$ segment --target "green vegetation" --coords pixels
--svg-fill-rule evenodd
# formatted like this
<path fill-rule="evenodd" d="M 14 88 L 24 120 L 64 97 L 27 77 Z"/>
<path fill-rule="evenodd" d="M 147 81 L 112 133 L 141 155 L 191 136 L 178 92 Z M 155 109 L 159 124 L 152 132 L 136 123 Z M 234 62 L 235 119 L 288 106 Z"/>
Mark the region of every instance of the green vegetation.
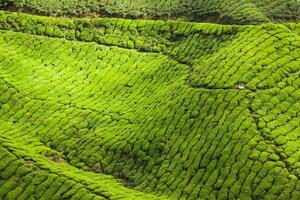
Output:
<path fill-rule="evenodd" d="M 177 21 L 119 19 L 115 18 L 74 19 L 36 16 L 22 13 L 0 11 L 0 199 L 18 200 L 37 199 L 81 199 L 85 200 L 118 199 L 221 199 L 273 199 L 299 199 L 300 193 L 300 58 L 300 23 L 248 25 L 223 25 Z M 227 15 L 239 23 L 250 22 L 266 22 L 275 19 L 289 19 L 297 17 L 296 2 L 269 4 L 263 0 L 254 7 L 264 12 L 256 13 L 247 7 L 257 4 L 242 2 L 249 14 L 241 15 L 232 5 L 216 1 L 213 5 L 220 9 L 221 4 L 235 10 L 234 15 Z M 65 2 L 70 7 L 75 1 L 32 1 L 18 2 L 27 8 L 46 14 L 71 15 L 78 13 L 101 12 L 92 4 L 99 1 L 77 1 L 79 5 L 84 2 L 91 3 L 76 7 L 73 14 L 68 7 L 60 11 L 48 5 L 60 6 Z M 150 9 L 171 14 L 183 5 L 181 1 L 163 4 L 158 9 L 151 7 L 153 0 L 136 3 L 145 7 L 142 14 L 153 13 L 153 17 L 160 15 Z M 127 1 L 109 2 L 100 6 L 106 12 L 109 4 L 119 12 L 118 5 Z M 273 15 L 274 7 L 282 8 L 288 15 Z M 199 2 L 199 8 L 206 9 L 208 15 L 215 12 Z M 125 6 L 128 15 L 135 9 Z M 186 8 L 196 4 L 187 0 Z M 290 9 L 284 8 L 289 3 Z M 87 9 L 80 12 L 76 9 Z"/>
<path fill-rule="evenodd" d="M 188 0 L 184 1 L 176 0 L 137 0 L 133 1 L 129 0 L 108 0 L 42 0 L 15 0 L 13 7 L 21 10 L 30 11 L 45 15 L 66 16 L 111 16 L 118 17 L 141 18 L 181 18 L 189 20 L 217 22 L 218 23 L 233 23 L 238 24 L 255 23 L 275 21 L 299 20 L 300 14 L 300 4 L 298 0 L 278 0 L 274 1 L 264 0 L 243 0 L 239 1 L 227 0 Z"/>

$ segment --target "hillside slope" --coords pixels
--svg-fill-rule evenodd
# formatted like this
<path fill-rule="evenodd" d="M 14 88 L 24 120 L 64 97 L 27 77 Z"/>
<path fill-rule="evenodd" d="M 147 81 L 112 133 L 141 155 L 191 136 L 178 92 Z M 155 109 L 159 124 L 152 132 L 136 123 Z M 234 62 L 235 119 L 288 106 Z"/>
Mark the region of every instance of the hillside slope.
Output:
<path fill-rule="evenodd" d="M 204 21 L 216 23 L 243 24 L 288 21 L 292 20 L 296 21 L 300 19 L 300 4 L 299 0 L 277 0 L 273 1 L 265 0 L 242 0 L 238 1 L 234 0 L 188 0 L 184 1 L 180 0 L 121 0 L 47 0 L 39 1 L 41 0 L 3 0 L 3 2 L 8 2 L 21 10 L 34 12 L 45 15 L 66 16 L 107 16 L 137 18 L 183 18 L 189 20 L 205 22 Z"/>
<path fill-rule="evenodd" d="M 300 193 L 300 115 L 300 25 L 294 23 L 278 25 L 273 24 L 237 26 L 191 23 L 187 22 L 114 19 L 61 19 L 0 11 L 0 125 L 0 199 L 81 199 L 273 199 L 299 199 Z"/>

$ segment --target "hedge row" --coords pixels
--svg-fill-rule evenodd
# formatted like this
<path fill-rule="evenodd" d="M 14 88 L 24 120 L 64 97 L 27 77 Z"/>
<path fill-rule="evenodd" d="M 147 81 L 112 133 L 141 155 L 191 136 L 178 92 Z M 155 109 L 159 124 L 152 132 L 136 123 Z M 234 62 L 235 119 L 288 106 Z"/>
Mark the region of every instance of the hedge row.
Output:
<path fill-rule="evenodd" d="M 250 28 L 246 31 L 241 31 L 237 34 L 238 36 L 228 41 L 224 41 L 223 48 L 217 48 L 217 51 L 193 60 L 195 69 L 191 79 L 191 84 L 197 87 L 222 87 L 226 88 L 235 87 L 244 87 L 252 90 L 274 88 L 281 88 L 291 84 L 290 77 L 299 72 L 300 66 L 299 52 L 300 44 L 300 40 L 299 36 L 296 32 L 296 28 L 293 33 L 283 25 L 276 26 L 277 28 L 273 26 L 263 26 L 254 28 Z"/>
<path fill-rule="evenodd" d="M 117 199 L 164 199 L 155 196 L 146 194 L 130 189 L 124 187 L 121 183 L 110 176 L 99 174 L 93 174 L 80 170 L 68 165 L 61 154 L 45 146 L 36 139 L 27 136 L 18 129 L 7 123 L 1 120 L 0 143 L 0 168 L 1 172 L 0 177 L 0 198 L 10 200 L 37 199 L 51 199 L 55 200 L 62 199 L 81 199 L 94 200 Z"/>
<path fill-rule="evenodd" d="M 186 23 L 175 21 L 166 21 L 136 20 L 114 19 L 101 18 L 93 19 L 76 19 L 72 20 L 68 19 L 50 18 L 35 16 L 19 13 L 12 13 L 0 11 L 0 29 L 19 31 L 36 35 L 41 35 L 59 38 L 64 38 L 70 40 L 76 40 L 88 42 L 94 42 L 107 45 L 114 45 L 126 48 L 149 52 L 158 52 L 165 51 L 173 42 L 177 42 L 197 33 L 201 36 L 204 35 L 229 35 L 235 32 L 238 27 L 235 27 L 223 25 L 211 25 L 207 24 L 203 25 L 199 25 L 194 23 Z"/>

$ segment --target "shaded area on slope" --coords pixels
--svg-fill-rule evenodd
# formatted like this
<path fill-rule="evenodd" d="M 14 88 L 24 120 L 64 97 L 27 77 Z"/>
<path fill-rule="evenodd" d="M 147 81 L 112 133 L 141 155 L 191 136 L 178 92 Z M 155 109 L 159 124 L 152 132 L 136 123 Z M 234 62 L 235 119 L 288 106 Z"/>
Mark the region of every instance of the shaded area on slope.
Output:
<path fill-rule="evenodd" d="M 1 172 L 0 179 L 0 198 L 5 199 L 92 199 L 96 200 L 107 199 L 163 199 L 123 187 L 121 183 L 117 182 L 113 177 L 105 175 L 91 173 L 82 171 L 68 165 L 61 157 L 59 153 L 45 146 L 32 136 L 23 133 L 16 125 L 0 121 L 1 128 L 0 137 L 0 168 Z"/>

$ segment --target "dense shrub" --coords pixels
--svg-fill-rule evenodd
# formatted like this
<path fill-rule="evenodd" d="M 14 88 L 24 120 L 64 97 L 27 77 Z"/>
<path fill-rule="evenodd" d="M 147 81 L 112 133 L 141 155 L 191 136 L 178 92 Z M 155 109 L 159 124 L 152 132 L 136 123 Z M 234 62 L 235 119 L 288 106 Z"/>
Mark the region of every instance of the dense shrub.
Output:
<path fill-rule="evenodd" d="M 222 23 L 236 23 L 240 24 L 251 23 L 259 23 L 272 21 L 291 20 L 295 20 L 299 19 L 299 6 L 297 1 L 282 1 L 278 0 L 272 3 L 266 0 L 258 1 L 252 1 L 248 0 L 235 2 L 228 0 L 223 1 L 215 0 L 210 1 L 200 0 L 194 0 L 186 2 L 167 0 L 160 1 L 158 5 L 157 1 L 137 0 L 133 3 L 128 0 L 120 1 L 114 0 L 110 1 L 98 0 L 91 0 L 87 1 L 81 0 L 78 1 L 74 0 L 46 0 L 42 1 L 38 0 L 32 0 L 28 1 L 24 0 L 0 0 L 0 6 L 21 8 L 48 15 L 59 16 L 101 16 L 105 15 L 132 18 L 173 18 L 175 17 L 181 20 L 189 20 L 204 21 Z M 215 34 L 221 34 L 222 29 L 218 29 Z"/>

